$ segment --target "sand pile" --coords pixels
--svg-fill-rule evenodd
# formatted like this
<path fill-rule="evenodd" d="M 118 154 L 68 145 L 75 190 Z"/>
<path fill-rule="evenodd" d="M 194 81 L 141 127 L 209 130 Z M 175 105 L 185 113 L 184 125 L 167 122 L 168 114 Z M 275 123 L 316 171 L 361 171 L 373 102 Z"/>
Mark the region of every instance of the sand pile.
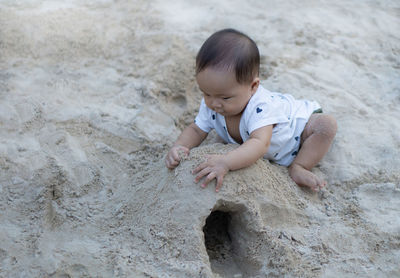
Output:
<path fill-rule="evenodd" d="M 307 200 L 294 184 L 289 181 L 282 168 L 278 168 L 261 161 L 248 169 L 234 172 L 228 177 L 220 194 L 216 194 L 212 184 L 206 191 L 194 183 L 191 172 L 207 153 L 221 153 L 234 147 L 217 144 L 194 150 L 186 161 L 174 171 L 167 171 L 162 163 L 154 170 L 161 174 L 144 182 L 142 187 L 134 192 L 133 199 L 127 202 L 126 207 L 137 207 L 140 203 L 140 208 L 127 215 L 127 221 L 142 231 L 143 249 L 149 248 L 154 258 L 161 264 L 166 275 L 182 275 L 211 277 L 218 274 L 222 277 L 250 277 L 260 275 L 277 275 L 290 274 L 294 276 L 314 276 L 312 271 L 320 270 L 319 261 L 313 261 L 311 257 L 302 257 L 300 252 L 290 245 L 306 245 L 303 235 L 293 232 L 307 229 L 310 225 L 305 209 Z M 282 223 L 279 219 L 286 219 Z"/>
<path fill-rule="evenodd" d="M 235 146 L 213 144 L 193 150 L 187 160 L 173 171 L 166 170 L 162 162 L 151 169 L 157 174 L 143 182 L 142 186 L 131 192 L 123 189 L 122 196 L 130 194 L 132 198 L 121 197 L 122 208 L 120 214 L 121 220 L 120 225 L 129 226 L 132 232 L 130 240 L 134 242 L 135 252 L 143 252 L 148 258 L 143 262 L 141 258 L 136 264 L 137 269 L 151 276 L 158 276 L 160 270 L 167 277 L 283 277 L 305 277 L 334 276 L 337 271 L 354 273 L 352 269 L 357 268 L 357 273 L 373 276 L 383 274 L 390 275 L 399 274 L 396 258 L 400 241 L 398 234 L 400 226 L 395 217 L 398 212 L 397 201 L 381 209 L 394 212 L 382 217 L 378 221 L 386 227 L 391 222 L 391 231 L 377 229 L 369 223 L 370 215 L 361 211 L 371 206 L 371 190 L 380 192 L 380 202 L 400 197 L 400 190 L 393 184 L 382 185 L 378 190 L 374 185 L 363 185 L 351 195 L 345 197 L 325 191 L 316 196 L 296 186 L 288 177 L 286 169 L 261 160 L 249 168 L 231 173 L 225 179 L 223 188 L 219 194 L 215 193 L 213 183 L 206 190 L 194 183 L 191 172 L 206 154 L 224 153 Z"/>
<path fill-rule="evenodd" d="M 343 276 L 384 277 L 400 276 L 400 202 L 400 61 L 400 31 L 399 2 L 393 0 L 360 2 L 224 1 L 100 1 L 19 1 L 3 0 L 0 7 L 0 277 L 242 277 L 273 276 L 334 277 Z M 314 171 L 328 180 L 329 186 L 317 195 L 293 185 L 285 169 L 261 160 L 250 168 L 230 173 L 221 192 L 216 194 L 211 186 L 204 190 L 194 183 L 190 170 L 202 159 L 204 153 L 225 151 L 232 146 L 212 145 L 216 140 L 215 133 L 173 172 L 163 166 L 163 157 L 184 126 L 193 121 L 202 96 L 194 80 L 194 56 L 202 43 L 214 30 L 231 27 L 247 32 L 258 44 L 262 57 L 261 80 L 267 89 L 317 101 L 338 120 L 339 130 L 331 150 Z"/>

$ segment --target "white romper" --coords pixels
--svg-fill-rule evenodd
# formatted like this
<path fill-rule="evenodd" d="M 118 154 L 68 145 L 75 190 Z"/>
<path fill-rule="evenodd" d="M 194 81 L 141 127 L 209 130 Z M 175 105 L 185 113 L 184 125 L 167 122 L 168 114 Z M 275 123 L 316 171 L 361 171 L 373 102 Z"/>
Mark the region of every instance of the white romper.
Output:
<path fill-rule="evenodd" d="M 244 142 L 249 139 L 251 133 L 255 130 L 264 126 L 277 124 L 273 129 L 270 146 L 264 157 L 281 165 L 288 166 L 292 163 L 299 149 L 301 135 L 309 118 L 314 111 L 321 108 L 317 102 L 305 100 L 296 100 L 291 95 L 268 91 L 260 85 L 255 93 L 249 101 L 241 117 L 239 129 L 241 137 Z M 225 142 L 230 143 L 238 144 L 229 134 L 226 127 L 225 117 L 217 113 L 206 106 L 204 99 L 202 99 L 198 115 L 195 119 L 196 125 L 207 134 L 214 128 L 217 133 Z"/>

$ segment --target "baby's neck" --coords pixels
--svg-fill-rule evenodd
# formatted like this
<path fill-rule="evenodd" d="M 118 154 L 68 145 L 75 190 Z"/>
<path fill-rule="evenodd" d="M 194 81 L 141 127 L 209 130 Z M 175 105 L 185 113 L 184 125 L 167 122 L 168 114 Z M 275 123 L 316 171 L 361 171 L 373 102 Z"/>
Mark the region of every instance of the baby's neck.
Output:
<path fill-rule="evenodd" d="M 243 141 L 242 138 L 240 134 L 240 130 L 239 125 L 240 127 L 240 121 L 242 114 L 243 113 L 238 114 L 233 116 L 225 117 L 225 121 L 227 126 L 227 130 L 229 134 L 236 142 L 240 144 L 244 142 Z"/>

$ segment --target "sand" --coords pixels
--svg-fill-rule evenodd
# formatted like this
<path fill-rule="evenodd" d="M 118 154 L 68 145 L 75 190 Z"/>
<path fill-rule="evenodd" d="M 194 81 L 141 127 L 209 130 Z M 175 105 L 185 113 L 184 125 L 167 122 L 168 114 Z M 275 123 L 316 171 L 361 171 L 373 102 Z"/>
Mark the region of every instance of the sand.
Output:
<path fill-rule="evenodd" d="M 398 1 L 217 1 L 62 1 L 14 1 L 2 0 L 0 7 L 0 277 L 335 277 L 400 277 L 400 27 L 400 6 Z M 164 167 L 163 158 L 183 127 L 192 122 L 202 97 L 194 78 L 194 57 L 201 44 L 212 32 L 230 26 L 247 33 L 257 42 L 262 56 L 261 79 L 265 88 L 320 102 L 325 112 L 336 116 L 339 128 L 331 150 L 313 171 L 328 180 L 328 187 L 317 194 L 296 186 L 290 179 L 286 168 L 261 160 L 249 168 L 229 173 L 220 192 L 216 194 L 212 183 L 206 190 L 194 183 L 190 171 L 209 153 L 223 153 L 235 147 L 219 144 L 214 133 L 172 172 Z"/>

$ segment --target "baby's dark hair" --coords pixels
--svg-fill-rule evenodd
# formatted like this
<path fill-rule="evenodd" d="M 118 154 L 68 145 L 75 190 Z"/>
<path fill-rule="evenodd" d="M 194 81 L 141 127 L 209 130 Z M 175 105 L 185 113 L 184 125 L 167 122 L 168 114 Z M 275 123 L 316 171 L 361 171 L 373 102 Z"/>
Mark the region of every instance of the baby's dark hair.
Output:
<path fill-rule="evenodd" d="M 233 29 L 224 29 L 212 34 L 203 44 L 196 57 L 196 75 L 207 67 L 212 67 L 218 69 L 222 69 L 231 70 L 235 73 L 236 79 L 239 84 L 251 83 L 259 74 L 260 58 L 258 47 L 252 39 L 243 33 Z"/>

